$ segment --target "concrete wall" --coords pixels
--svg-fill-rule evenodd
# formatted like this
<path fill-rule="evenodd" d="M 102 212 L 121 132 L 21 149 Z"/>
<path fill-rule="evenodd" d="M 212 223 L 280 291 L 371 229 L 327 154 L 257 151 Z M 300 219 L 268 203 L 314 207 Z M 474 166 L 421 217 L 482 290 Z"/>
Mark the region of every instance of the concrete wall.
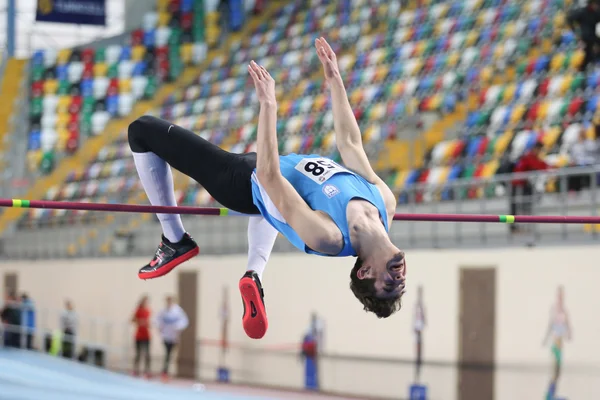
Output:
<path fill-rule="evenodd" d="M 274 255 L 264 277 L 267 307 L 270 319 L 269 331 L 262 341 L 253 341 L 246 338 L 238 319 L 243 309 L 236 286 L 245 266 L 244 256 L 216 257 L 199 257 L 182 267 L 199 269 L 200 321 L 199 331 L 202 338 L 217 339 L 220 335 L 219 310 L 223 286 L 228 284 L 232 317 L 230 340 L 252 347 L 271 346 L 299 341 L 308 323 L 312 310 L 318 311 L 327 321 L 325 349 L 328 353 L 392 359 L 409 359 L 413 357 L 414 341 L 411 331 L 415 289 L 418 284 L 423 284 L 429 324 L 424 335 L 424 359 L 449 364 L 458 359 L 459 272 L 461 267 L 497 267 L 497 315 L 496 358 L 499 366 L 496 376 L 496 400 L 542 398 L 551 375 L 550 349 L 541 346 L 557 285 L 564 285 L 566 302 L 573 328 L 573 341 L 566 344 L 559 392 L 569 398 L 600 398 L 600 351 L 597 340 L 600 335 L 600 320 L 597 316 L 600 249 L 589 246 L 539 249 L 407 251 L 408 271 L 408 289 L 401 312 L 388 319 L 380 320 L 364 312 L 347 287 L 353 259 L 328 259 L 294 253 Z M 119 323 L 126 323 L 138 298 L 144 293 L 150 294 L 154 309 L 161 307 L 164 295 L 176 291 L 176 272 L 158 280 L 143 282 L 136 277 L 137 269 L 147 260 L 130 258 L 107 260 L 71 260 L 43 262 L 2 263 L 0 273 L 18 271 L 20 289 L 28 291 L 38 304 L 57 309 L 65 297 L 72 298 L 80 312 L 107 318 Z M 331 359 L 323 362 L 323 387 L 330 390 L 375 396 L 398 397 L 405 394 L 412 377 L 412 366 L 404 364 L 369 361 L 346 361 Z M 257 351 L 233 349 L 227 359 L 235 380 L 300 387 L 302 383 L 302 365 L 295 357 Z M 432 399 L 456 399 L 456 369 L 448 366 L 429 366 L 424 368 L 423 381 L 428 383 Z M 201 362 L 213 365 L 218 364 L 218 351 L 212 347 L 201 348 Z M 121 328 L 111 334 L 111 343 L 128 343 L 132 338 Z M 214 369 L 202 369 L 202 377 L 214 379 Z"/>

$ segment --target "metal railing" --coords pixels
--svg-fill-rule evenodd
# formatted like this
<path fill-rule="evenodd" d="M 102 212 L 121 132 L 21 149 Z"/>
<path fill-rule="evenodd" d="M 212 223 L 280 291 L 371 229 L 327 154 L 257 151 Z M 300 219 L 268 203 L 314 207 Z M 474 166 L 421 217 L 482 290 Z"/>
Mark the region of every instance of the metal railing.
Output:
<path fill-rule="evenodd" d="M 403 213 L 441 213 L 512 214 L 511 203 L 515 203 L 516 213 L 522 212 L 522 205 L 530 206 L 526 211 L 534 215 L 572 215 L 597 216 L 599 203 L 598 186 L 599 166 L 584 168 L 569 168 L 509 175 L 500 175 L 488 178 L 459 179 L 446 183 L 409 185 L 397 194 L 400 200 L 397 211 Z M 19 230 L 3 239 L 3 256 L 12 259 L 59 258 L 69 257 L 148 256 L 153 253 L 160 238 L 160 227 L 153 217 L 147 226 L 132 229 L 125 235 L 116 232 L 114 223 L 104 228 L 96 224 L 69 223 L 58 226 Z M 569 242 L 574 244 L 597 243 L 600 231 L 593 226 L 558 224 L 529 224 L 525 226 L 483 223 L 427 222 L 396 222 L 389 233 L 396 244 L 407 249 L 424 248 L 479 247 L 542 245 Z M 203 247 L 203 254 L 240 254 L 247 252 L 247 219 L 242 217 L 216 218 L 192 216 L 183 216 L 185 227 Z M 67 251 L 67 247 L 78 240 L 92 228 L 97 228 L 98 233 L 74 254 Z M 527 179 L 531 192 L 513 190 L 512 181 L 519 178 Z M 273 251 L 286 252 L 296 251 L 286 240 L 279 238 Z M 101 245 L 111 240 L 112 245 L 108 251 L 101 251 Z"/>

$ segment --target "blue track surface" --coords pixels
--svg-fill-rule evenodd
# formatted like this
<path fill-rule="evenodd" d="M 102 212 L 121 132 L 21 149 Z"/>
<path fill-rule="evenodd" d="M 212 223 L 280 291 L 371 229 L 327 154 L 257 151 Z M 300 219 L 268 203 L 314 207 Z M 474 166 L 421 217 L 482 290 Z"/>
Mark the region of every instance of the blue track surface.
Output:
<path fill-rule="evenodd" d="M 35 352 L 7 349 L 0 349 L 0 400 L 139 400 L 246 400 L 257 399 L 257 397 L 242 397 L 181 388 L 177 388 L 138 379 L 86 365 Z"/>

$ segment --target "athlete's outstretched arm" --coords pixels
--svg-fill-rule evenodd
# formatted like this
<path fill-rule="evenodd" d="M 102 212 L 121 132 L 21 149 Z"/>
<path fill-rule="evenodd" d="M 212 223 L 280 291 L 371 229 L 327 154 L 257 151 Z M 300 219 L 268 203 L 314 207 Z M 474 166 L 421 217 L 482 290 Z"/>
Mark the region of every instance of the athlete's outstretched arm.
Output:
<path fill-rule="evenodd" d="M 247 68 L 253 80 L 260 105 L 257 138 L 257 176 L 260 183 L 286 221 L 311 249 L 327 254 L 335 255 L 341 251 L 343 244 L 341 233 L 334 222 L 311 209 L 285 177 L 281 174 L 276 131 L 277 109 L 274 80 L 264 68 L 252 61 Z"/>
<path fill-rule="evenodd" d="M 325 77 L 329 85 L 332 99 L 332 107 L 334 122 L 334 128 L 336 136 L 336 144 L 345 165 L 379 188 L 386 204 L 390 216 L 396 208 L 395 197 L 388 187 L 375 173 L 364 150 L 360 129 L 348 99 L 345 87 L 338 66 L 336 54 L 323 37 L 315 40 L 316 51 L 324 69 Z"/>

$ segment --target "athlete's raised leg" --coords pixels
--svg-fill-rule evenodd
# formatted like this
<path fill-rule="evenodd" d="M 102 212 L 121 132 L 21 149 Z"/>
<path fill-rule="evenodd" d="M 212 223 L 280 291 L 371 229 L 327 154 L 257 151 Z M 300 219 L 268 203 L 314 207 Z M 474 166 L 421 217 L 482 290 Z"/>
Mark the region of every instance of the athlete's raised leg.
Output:
<path fill-rule="evenodd" d="M 256 339 L 262 338 L 268 329 L 268 321 L 264 301 L 264 294 L 261 283 L 264 271 L 276 239 L 278 232 L 263 217 L 258 216 L 249 218 L 248 233 L 248 258 L 247 271 L 239 283 L 239 287 L 244 307 L 243 322 L 243 326 L 246 333 L 249 337 Z"/>
<path fill-rule="evenodd" d="M 224 206 L 239 212 L 250 214 L 259 214 L 258 210 L 253 203 L 250 177 L 256 164 L 256 154 L 237 155 L 227 152 L 205 140 L 192 132 L 163 120 L 149 116 L 143 116 L 130 124 L 128 132 L 129 143 L 134 157 L 136 167 L 146 194 L 153 205 L 176 206 L 170 166 L 191 177 L 199 183 L 219 202 Z M 163 237 L 154 257 L 138 274 L 141 279 L 150 279 L 165 275 L 178 265 L 198 254 L 198 247 L 190 235 L 186 233 L 179 215 L 158 214 L 163 231 Z"/>

